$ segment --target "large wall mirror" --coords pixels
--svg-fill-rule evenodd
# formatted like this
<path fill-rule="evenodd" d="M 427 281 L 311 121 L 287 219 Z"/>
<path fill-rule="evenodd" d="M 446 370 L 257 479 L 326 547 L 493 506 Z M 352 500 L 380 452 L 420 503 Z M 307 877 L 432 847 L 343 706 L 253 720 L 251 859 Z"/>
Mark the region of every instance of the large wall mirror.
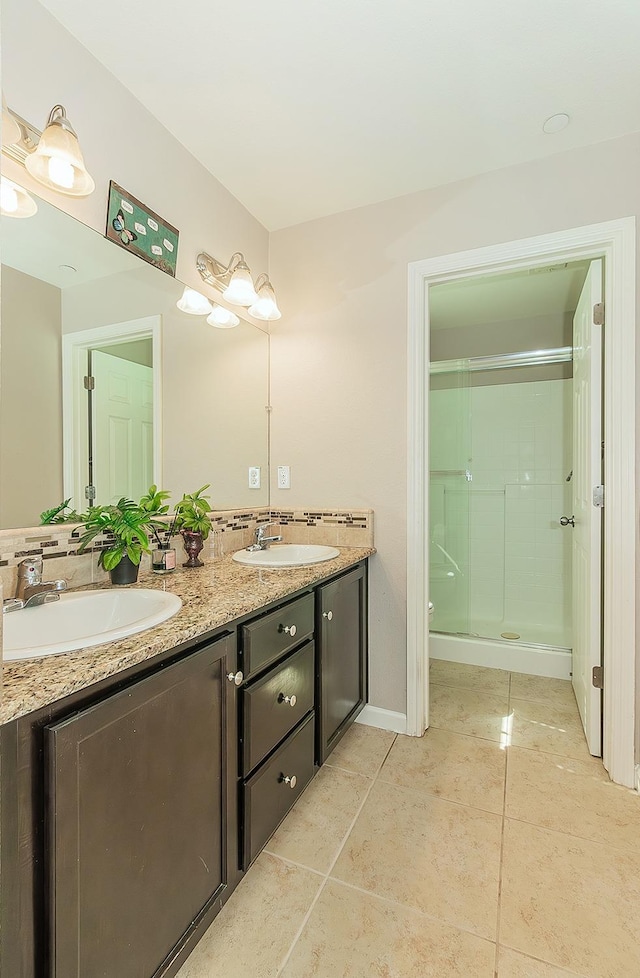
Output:
<path fill-rule="evenodd" d="M 106 503 L 125 494 L 137 500 L 152 481 L 171 491 L 173 501 L 209 482 L 214 509 L 268 506 L 269 334 L 244 320 L 234 329 L 219 329 L 176 309 L 184 286 L 44 201 L 39 201 L 37 215 L 21 220 L 2 217 L 0 431 L 0 529 L 37 525 L 41 513 L 71 495 L 71 506 L 84 511 L 94 493 L 96 503 Z M 249 487 L 249 468 L 260 468 L 260 488 Z"/>

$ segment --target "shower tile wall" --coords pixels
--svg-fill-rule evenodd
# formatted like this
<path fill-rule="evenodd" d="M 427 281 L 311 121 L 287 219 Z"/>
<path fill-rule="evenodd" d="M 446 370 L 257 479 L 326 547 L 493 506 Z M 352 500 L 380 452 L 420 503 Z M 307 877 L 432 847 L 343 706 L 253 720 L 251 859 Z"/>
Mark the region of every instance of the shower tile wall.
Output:
<path fill-rule="evenodd" d="M 565 481 L 571 469 L 571 380 L 474 387 L 467 391 L 471 423 L 466 448 L 473 480 L 468 489 L 469 530 L 468 547 L 468 605 L 469 631 L 497 638 L 502 629 L 521 633 L 523 640 L 570 646 L 571 596 L 571 531 L 559 526 L 560 515 L 571 515 L 571 484 Z M 447 450 L 440 443 L 452 425 L 440 426 L 437 420 L 461 408 L 459 390 L 436 390 L 431 393 L 432 470 L 435 460 L 451 454 L 451 441 Z M 445 550 L 460 545 L 460 519 L 455 526 L 445 528 Z M 446 509 L 447 488 L 433 484 L 439 510 Z M 460 501 L 464 498 L 465 488 L 454 489 Z"/>

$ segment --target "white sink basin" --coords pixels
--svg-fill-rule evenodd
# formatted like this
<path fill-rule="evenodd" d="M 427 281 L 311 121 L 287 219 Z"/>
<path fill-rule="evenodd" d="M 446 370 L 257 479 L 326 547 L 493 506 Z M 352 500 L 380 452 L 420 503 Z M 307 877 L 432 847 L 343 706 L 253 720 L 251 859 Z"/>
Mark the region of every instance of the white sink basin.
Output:
<path fill-rule="evenodd" d="M 175 595 L 154 589 L 105 589 L 101 590 L 61 594 L 60 600 L 42 605 L 5 614 L 3 618 L 4 634 L 3 648 L 5 661 L 21 660 L 66 652 L 117 640 L 145 630 L 170 618 L 180 610 L 183 601 Z"/>
<path fill-rule="evenodd" d="M 278 569 L 311 565 L 329 560 L 339 556 L 339 550 L 330 546 L 312 545 L 284 544 L 270 546 L 267 550 L 251 551 L 244 550 L 236 552 L 232 559 L 242 564 L 259 567 L 266 567 Z"/>

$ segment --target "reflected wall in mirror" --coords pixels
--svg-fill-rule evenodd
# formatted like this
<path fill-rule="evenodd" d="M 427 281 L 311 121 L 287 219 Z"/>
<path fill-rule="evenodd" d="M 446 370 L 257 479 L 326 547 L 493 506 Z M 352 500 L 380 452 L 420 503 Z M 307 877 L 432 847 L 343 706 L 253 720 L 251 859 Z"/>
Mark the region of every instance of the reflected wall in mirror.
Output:
<path fill-rule="evenodd" d="M 269 334 L 244 320 L 235 329 L 218 329 L 175 308 L 184 285 L 144 263 L 48 203 L 40 201 L 37 215 L 24 221 L 2 217 L 0 432 L 0 529 L 37 525 L 40 513 L 70 495 L 73 508 L 86 509 L 85 487 L 94 485 L 98 504 L 124 494 L 138 497 L 151 480 L 171 491 L 173 501 L 209 482 L 214 509 L 268 506 Z M 249 489 L 249 467 L 260 466 L 261 489 Z"/>

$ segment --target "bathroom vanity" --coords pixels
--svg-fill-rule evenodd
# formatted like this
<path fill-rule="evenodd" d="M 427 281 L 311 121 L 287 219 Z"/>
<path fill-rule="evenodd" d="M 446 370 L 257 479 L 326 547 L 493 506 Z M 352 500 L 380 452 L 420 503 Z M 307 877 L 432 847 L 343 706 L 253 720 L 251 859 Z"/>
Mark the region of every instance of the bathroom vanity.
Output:
<path fill-rule="evenodd" d="M 366 702 L 367 618 L 367 558 L 373 551 L 351 549 L 325 564 L 274 572 L 241 567 L 225 557 L 199 570 L 140 582 L 175 592 L 184 604 L 176 617 L 147 632 L 94 650 L 10 665 L 5 668 L 2 738 L 2 974 L 17 978 L 86 978 L 90 975 L 124 978 L 168 978 L 175 974 L 267 841 Z"/>

